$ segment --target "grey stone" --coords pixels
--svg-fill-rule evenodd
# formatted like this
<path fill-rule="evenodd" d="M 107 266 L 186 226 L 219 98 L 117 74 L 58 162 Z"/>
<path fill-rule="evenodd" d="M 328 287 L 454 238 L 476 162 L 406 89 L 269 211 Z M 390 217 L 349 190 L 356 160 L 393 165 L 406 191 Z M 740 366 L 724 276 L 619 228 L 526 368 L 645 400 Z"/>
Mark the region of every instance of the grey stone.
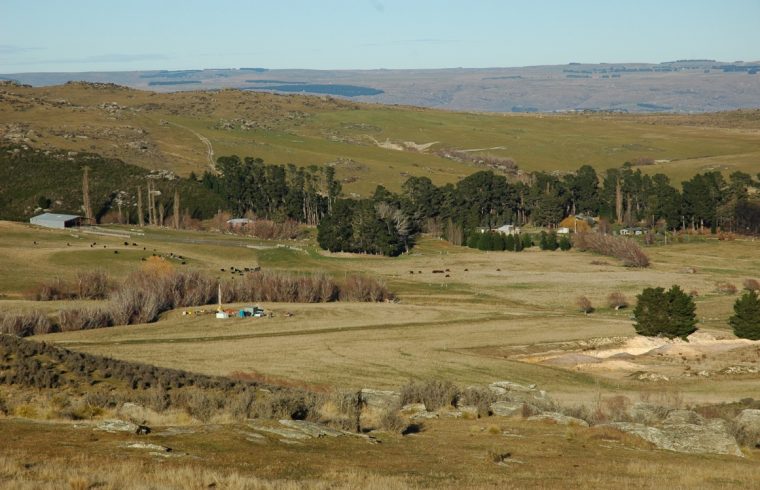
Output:
<path fill-rule="evenodd" d="M 522 403 L 500 401 L 490 404 L 489 409 L 494 416 L 509 417 L 521 414 L 523 405 Z"/>
<path fill-rule="evenodd" d="M 138 430 L 138 425 L 127 421 L 119 420 L 104 420 L 97 423 L 96 428 L 107 432 L 129 432 L 134 433 Z"/>
<path fill-rule="evenodd" d="M 663 412 L 663 410 L 655 406 L 645 403 L 639 402 L 634 404 L 631 410 L 631 415 L 635 421 L 649 425 L 651 425 L 661 420 Z"/>
<path fill-rule="evenodd" d="M 138 449 L 143 449 L 152 451 L 163 452 L 171 452 L 172 449 L 168 447 L 155 444 L 140 442 L 135 443 L 131 443 L 127 444 L 127 448 Z"/>
<path fill-rule="evenodd" d="M 361 400 L 367 407 L 376 409 L 385 410 L 397 406 L 400 402 L 401 397 L 400 393 L 392 391 L 375 390 L 366 388 L 363 388 L 360 393 Z"/>
<path fill-rule="evenodd" d="M 544 412 L 540 414 L 530 417 L 526 420 L 533 421 L 548 421 L 562 425 L 573 425 L 585 427 L 590 425 L 584 420 L 569 416 L 556 412 Z"/>
<path fill-rule="evenodd" d="M 666 424 L 661 427 L 651 427 L 643 424 L 619 422 L 607 424 L 622 431 L 636 435 L 652 443 L 658 448 L 685 453 L 703 453 L 726 454 L 738 456 L 743 456 L 725 421 L 718 419 L 711 419 L 701 424 Z"/>
<path fill-rule="evenodd" d="M 298 430 L 312 437 L 338 437 L 346 435 L 346 432 L 303 420 L 293 420 L 285 419 L 278 422 L 284 426 L 293 429 Z"/>
<path fill-rule="evenodd" d="M 704 419 L 700 415 L 693 411 L 689 410 L 671 410 L 667 415 L 663 421 L 663 424 L 675 425 L 686 424 L 701 425 L 704 423 Z"/>

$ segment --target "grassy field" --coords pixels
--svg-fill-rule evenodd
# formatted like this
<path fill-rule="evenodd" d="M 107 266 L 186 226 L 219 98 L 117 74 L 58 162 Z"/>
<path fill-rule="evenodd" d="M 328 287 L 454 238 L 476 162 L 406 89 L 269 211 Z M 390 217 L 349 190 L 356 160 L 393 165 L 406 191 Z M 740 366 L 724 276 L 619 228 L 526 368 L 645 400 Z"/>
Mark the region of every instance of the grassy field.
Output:
<path fill-rule="evenodd" d="M 47 443 L 52 424 L 19 420 L 0 420 L 4 436 L 13 441 L 14 449 L 0 453 L 0 485 L 16 488 L 61 488 L 61 484 L 74 488 L 227 488 L 231 489 L 364 488 L 372 490 L 412 488 L 531 488 L 539 489 L 604 488 L 638 489 L 753 488 L 760 475 L 757 456 L 743 458 L 709 455 L 689 455 L 653 450 L 635 437 L 604 429 L 580 429 L 520 421 L 505 421 L 498 423 L 450 419 L 426 422 L 427 431 L 410 437 L 383 437 L 382 444 L 370 445 L 358 438 L 318 439 L 298 445 L 284 445 L 271 440 L 256 445 L 246 440 L 246 426 L 230 425 L 206 430 L 198 429 L 173 438 L 161 433 L 145 437 L 91 431 L 86 422 L 77 428 L 55 423 L 56 436 L 66 443 L 56 446 Z M 137 441 L 171 446 L 173 450 L 169 457 L 158 457 L 137 449 L 126 449 L 125 445 Z M 509 455 L 503 463 L 495 464 L 491 454 Z"/>
<path fill-rule="evenodd" d="M 27 309 L 38 304 L 20 300 L 23 291 L 54 275 L 69 279 L 82 269 L 102 268 L 117 278 L 142 265 L 141 259 L 154 253 L 182 255 L 188 264 L 174 266 L 200 269 L 224 278 L 228 275 L 222 268 L 260 266 L 266 270 L 320 271 L 338 277 L 349 272 L 361 272 L 382 278 L 399 297 L 399 303 L 367 304 L 263 304 L 275 318 L 219 321 L 210 316 L 183 316 L 180 311 L 169 312 L 156 324 L 48 335 L 42 338 L 84 351 L 194 371 L 225 375 L 237 371 L 254 372 L 316 384 L 343 388 L 396 387 L 413 378 L 439 377 L 462 383 L 485 383 L 499 378 L 538 383 L 559 398 L 587 403 L 599 391 L 631 394 L 648 386 L 633 380 L 614 380 L 550 366 L 526 363 L 493 353 L 494 349 L 633 335 L 630 310 L 615 311 L 606 306 L 606 297 L 613 291 L 623 292 L 632 303 L 643 287 L 679 284 L 685 291 L 698 291 L 697 312 L 701 328 L 722 335 L 731 335 L 727 322 L 735 297 L 716 292 L 717 283 L 727 282 L 740 286 L 744 278 L 760 276 L 760 256 L 755 242 L 746 239 L 728 242 L 692 238 L 693 242 L 647 248 L 654 265 L 647 269 L 624 268 L 614 260 L 578 252 L 542 252 L 534 248 L 520 253 L 489 253 L 453 246 L 436 239 L 424 238 L 412 254 L 391 258 L 318 252 L 311 241 L 293 242 L 287 248 L 231 236 L 206 233 L 149 230 L 126 240 L 114 237 L 75 235 L 67 231 L 34 230 L 24 225 L 5 223 L 0 260 L 0 290 L 5 298 L 0 305 L 3 310 Z M 710 398 L 741 398 L 747 383 L 705 383 L 715 385 Z M 590 316 L 578 312 L 574 302 L 580 294 L 588 297 L 597 310 Z M 65 303 L 39 303 L 47 312 L 66 307 Z M 702 385 L 691 385 L 696 401 L 706 393 Z M 433 269 L 448 270 L 448 274 L 433 274 Z M 129 228 L 113 228 L 122 234 Z"/>
<path fill-rule="evenodd" d="M 454 182 L 479 168 L 439 157 L 436 150 L 453 149 L 513 158 L 522 170 L 571 171 L 586 163 L 602 171 L 642 157 L 668 162 L 642 167 L 646 173 L 663 172 L 677 184 L 698 172 L 717 169 L 728 174 L 737 169 L 755 174 L 760 156 L 760 121 L 755 114 L 736 128 L 734 113 L 695 116 L 617 115 L 510 115 L 453 112 L 407 107 L 392 107 L 297 95 L 286 96 L 235 91 L 159 94 L 120 88 L 97 88 L 76 83 L 63 86 L 38 88 L 4 87 L 6 94 L 0 102 L 0 132 L 10 141 L 24 141 L 35 146 L 97 152 L 145 167 L 171 169 L 183 175 L 208 169 L 210 157 L 230 154 L 261 157 L 267 162 L 312 165 L 334 164 L 346 192 L 367 195 L 380 183 L 396 191 L 409 175 L 428 176 L 437 184 Z M 421 150 L 409 149 L 424 144 Z"/>
<path fill-rule="evenodd" d="M 616 311 L 605 304 L 608 293 L 621 290 L 631 302 L 642 287 L 679 285 L 687 291 L 695 290 L 700 328 L 719 336 L 732 337 L 726 321 L 736 297 L 715 292 L 720 281 L 741 285 L 743 278 L 760 276 L 760 254 L 753 240 L 722 241 L 693 237 L 688 242 L 646 248 L 653 265 L 646 269 L 625 268 L 613 259 L 580 252 L 542 252 L 534 248 L 518 253 L 485 252 L 454 246 L 435 238 L 423 238 L 411 254 L 395 258 L 324 253 L 316 248 L 312 238 L 295 242 L 269 242 L 216 233 L 108 227 L 109 236 L 39 229 L 7 221 L 0 224 L 0 313 L 38 308 L 48 313 L 97 301 L 34 302 L 22 299 L 24 292 L 50 277 L 74 278 L 78 271 L 100 268 L 117 281 L 143 264 L 142 257 L 182 255 L 187 264 L 169 261 L 175 269 L 194 268 L 226 278 L 230 267 L 260 266 L 265 270 L 320 271 L 338 277 L 355 271 L 381 278 L 398 296 L 398 303 L 261 304 L 273 318 L 216 320 L 211 314 L 185 316 L 181 310 L 166 312 L 157 323 L 45 335 L 32 338 L 80 351 L 189 371 L 223 376 L 243 374 L 321 390 L 396 389 L 413 379 L 438 378 L 466 386 L 502 380 L 537 384 L 563 405 L 593 407 L 623 395 L 630 403 L 645 400 L 673 407 L 733 401 L 757 395 L 757 376 L 681 378 L 652 384 L 635 378 L 525 361 L 524 353 L 559 352 L 571 345 L 590 345 L 600 341 L 618 343 L 634 334 L 629 309 Z M 149 437 L 93 431 L 90 422 L 67 423 L 0 417 L 0 430 L 10 443 L 0 456 L 0 488 L 60 488 L 61 482 L 73 488 L 122 488 L 125 480 L 135 486 L 173 488 L 214 484 L 219 488 L 428 488 L 433 487 L 618 488 L 752 488 L 757 480 L 758 451 L 745 450 L 746 457 L 681 454 L 654 449 L 641 439 L 602 427 L 587 429 L 513 419 L 426 419 L 421 433 L 410 436 L 380 434 L 381 445 L 370 445 L 358 438 L 314 439 L 292 445 L 269 438 L 252 443 L 245 423 L 216 421 L 203 425 L 190 420 L 180 433 L 157 425 Z M 125 446 L 135 441 L 172 447 L 169 458 Z M 597 309 L 591 316 L 578 312 L 574 302 L 579 295 L 586 295 Z M 494 455 L 506 455 L 503 463 L 495 464 Z M 40 444 L 54 436 L 59 445 Z"/>

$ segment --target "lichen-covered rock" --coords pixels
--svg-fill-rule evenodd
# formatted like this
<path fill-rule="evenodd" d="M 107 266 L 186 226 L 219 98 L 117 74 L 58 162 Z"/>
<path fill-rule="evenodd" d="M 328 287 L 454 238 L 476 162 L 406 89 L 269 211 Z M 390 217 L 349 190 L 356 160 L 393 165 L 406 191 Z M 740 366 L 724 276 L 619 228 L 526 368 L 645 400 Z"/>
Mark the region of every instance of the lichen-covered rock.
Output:
<path fill-rule="evenodd" d="M 672 410 L 667 413 L 667 417 L 663 420 L 663 424 L 677 425 L 684 424 L 702 425 L 704 423 L 704 419 L 700 415 L 693 411 L 689 410 Z"/>
<path fill-rule="evenodd" d="M 363 388 L 360 393 L 361 402 L 369 408 L 372 408 L 382 410 L 387 410 L 396 406 L 400 403 L 401 397 L 400 393 L 393 391 L 373 390 L 375 389 Z"/>
<path fill-rule="evenodd" d="M 730 431 L 727 423 L 719 419 L 710 419 L 701 424 L 675 423 L 664 424 L 660 427 L 651 427 L 643 424 L 619 422 L 607 424 L 622 431 L 636 435 L 652 443 L 658 448 L 685 453 L 703 453 L 728 454 L 742 457 L 743 455 Z"/>
<path fill-rule="evenodd" d="M 509 417 L 518 415 L 522 413 L 523 404 L 514 402 L 499 401 L 493 403 L 489 405 L 489 409 L 491 413 L 495 416 L 505 417 Z"/>
<path fill-rule="evenodd" d="M 590 425 L 584 420 L 569 416 L 556 412 L 544 412 L 540 414 L 530 417 L 526 420 L 533 421 L 547 421 L 562 425 L 573 425 L 587 427 Z"/>
<path fill-rule="evenodd" d="M 134 433 L 138 430 L 138 425 L 127 421 L 121 420 L 104 420 L 97 423 L 96 428 L 107 432 L 129 432 Z"/>

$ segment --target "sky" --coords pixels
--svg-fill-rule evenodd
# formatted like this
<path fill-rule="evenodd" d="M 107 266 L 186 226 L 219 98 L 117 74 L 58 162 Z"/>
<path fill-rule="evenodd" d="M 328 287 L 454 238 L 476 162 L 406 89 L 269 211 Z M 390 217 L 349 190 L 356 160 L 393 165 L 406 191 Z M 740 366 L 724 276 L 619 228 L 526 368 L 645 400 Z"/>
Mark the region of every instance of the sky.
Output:
<path fill-rule="evenodd" d="M 154 70 L 255 67 L 321 69 L 382 69 L 528 66 L 580 62 L 588 63 L 659 62 L 680 59 L 702 59 L 760 61 L 760 0 L 522 0 L 248 0 L 0 0 L 0 73 Z"/>

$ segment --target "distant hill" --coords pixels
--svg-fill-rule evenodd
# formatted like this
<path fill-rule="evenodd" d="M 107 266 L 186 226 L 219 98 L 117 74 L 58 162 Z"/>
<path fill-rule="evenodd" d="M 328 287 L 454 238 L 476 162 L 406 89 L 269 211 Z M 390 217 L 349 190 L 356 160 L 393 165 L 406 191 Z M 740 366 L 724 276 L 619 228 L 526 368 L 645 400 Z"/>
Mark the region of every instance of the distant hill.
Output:
<path fill-rule="evenodd" d="M 472 111 L 506 112 L 603 111 L 641 112 L 706 112 L 760 107 L 760 62 L 725 62 L 713 60 L 677 60 L 657 64 L 629 63 L 581 64 L 504 68 L 468 68 L 424 70 L 271 70 L 256 68 L 159 71 L 62 73 L 25 73 L 0 75 L 0 79 L 10 79 L 35 86 L 57 85 L 76 80 L 117 84 L 136 88 L 163 91 L 234 88 L 263 91 L 334 95 L 361 101 Z"/>
<path fill-rule="evenodd" d="M 370 195 L 379 184 L 396 191 L 409 176 L 427 176 L 437 185 L 454 182 L 476 171 L 489 168 L 519 179 L 524 171 L 570 172 L 587 163 L 602 171 L 630 161 L 647 173 L 663 172 L 671 177 L 676 185 L 698 172 L 716 169 L 728 173 L 738 169 L 756 175 L 760 165 L 760 109 L 700 114 L 632 114 L 618 113 L 502 114 L 445 111 L 407 106 L 391 106 L 358 102 L 364 97 L 346 98 L 265 93 L 249 90 L 197 90 L 160 93 L 110 84 L 73 82 L 58 86 L 32 87 L 0 81 L 0 145 L 26 145 L 34 149 L 71 151 L 75 161 L 81 153 L 93 153 L 151 170 L 168 170 L 184 176 L 209 170 L 217 157 L 230 154 L 259 157 L 270 163 L 334 166 L 347 194 Z M 247 80 L 260 74 L 269 84 L 280 83 L 282 73 L 245 71 Z"/>

